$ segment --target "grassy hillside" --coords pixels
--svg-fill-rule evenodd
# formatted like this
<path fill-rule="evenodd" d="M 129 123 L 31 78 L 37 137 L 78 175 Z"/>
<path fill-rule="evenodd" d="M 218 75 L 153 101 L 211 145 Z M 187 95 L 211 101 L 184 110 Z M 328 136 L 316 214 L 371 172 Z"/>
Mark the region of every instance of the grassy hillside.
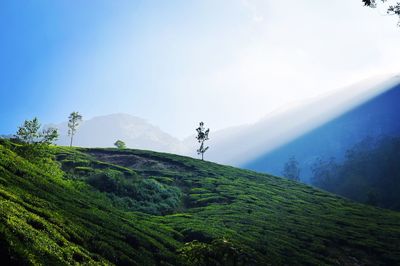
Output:
<path fill-rule="evenodd" d="M 0 253 L 3 261 L 9 264 L 35 264 L 58 265 L 68 264 L 167 265 L 204 265 L 208 264 L 221 265 L 321 265 L 325 264 L 342 265 L 389 265 L 400 264 L 400 213 L 361 205 L 301 184 L 276 177 L 179 156 L 138 150 L 52 148 L 62 170 L 53 165 L 35 164 L 17 155 L 13 146 L 0 145 Z"/>

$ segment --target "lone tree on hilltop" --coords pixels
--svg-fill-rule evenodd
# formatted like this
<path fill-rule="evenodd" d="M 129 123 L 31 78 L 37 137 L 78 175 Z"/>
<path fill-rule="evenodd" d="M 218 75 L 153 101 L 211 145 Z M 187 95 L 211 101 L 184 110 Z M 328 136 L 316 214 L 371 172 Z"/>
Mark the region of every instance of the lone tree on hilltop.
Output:
<path fill-rule="evenodd" d="M 69 127 L 68 134 L 71 137 L 70 142 L 70 147 L 72 147 L 73 139 L 74 136 L 78 128 L 80 123 L 82 120 L 82 115 L 81 115 L 77 112 L 72 112 L 69 117 L 68 126 Z"/>
<path fill-rule="evenodd" d="M 290 157 L 288 161 L 285 163 L 283 171 L 283 176 L 291 180 L 298 181 L 300 181 L 300 171 L 299 164 L 295 157 L 293 156 L 291 157 Z"/>
<path fill-rule="evenodd" d="M 205 123 L 201 122 L 200 121 L 199 126 L 196 130 L 198 134 L 197 134 L 196 138 L 201 145 L 200 146 L 198 150 L 197 148 L 197 152 L 200 156 L 201 153 L 201 159 L 204 160 L 204 153 L 208 150 L 209 146 L 205 147 L 204 144 L 205 141 L 209 140 L 208 135 L 210 130 L 209 129 L 205 129 L 204 124 Z"/>
<path fill-rule="evenodd" d="M 31 120 L 25 120 L 22 126 L 19 127 L 15 137 L 25 144 L 50 144 L 57 140 L 59 136 L 58 131 L 56 128 L 49 127 L 40 131 L 41 125 L 37 117 Z"/>
<path fill-rule="evenodd" d="M 118 140 L 114 143 L 114 147 L 115 146 L 119 149 L 126 149 L 126 145 L 125 142 L 121 141 L 123 140 Z"/>

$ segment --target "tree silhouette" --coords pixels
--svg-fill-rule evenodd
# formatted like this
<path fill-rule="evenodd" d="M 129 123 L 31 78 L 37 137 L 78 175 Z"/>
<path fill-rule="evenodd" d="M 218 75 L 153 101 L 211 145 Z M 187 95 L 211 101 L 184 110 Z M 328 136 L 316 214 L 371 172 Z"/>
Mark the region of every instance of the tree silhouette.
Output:
<path fill-rule="evenodd" d="M 123 140 L 118 140 L 114 143 L 114 147 L 115 146 L 119 149 L 126 149 L 126 145 L 125 142 L 121 141 Z"/>
<path fill-rule="evenodd" d="M 204 142 L 208 140 L 209 140 L 208 135 L 210 130 L 209 129 L 205 129 L 204 124 L 205 123 L 201 122 L 200 121 L 199 126 L 196 130 L 198 134 L 197 134 L 196 138 L 201 145 L 200 146 L 198 150 L 197 148 L 197 152 L 200 156 L 201 153 L 201 159 L 204 160 L 204 153 L 208 150 L 209 146 L 205 147 Z"/>
<path fill-rule="evenodd" d="M 289 179 L 296 181 L 300 181 L 300 171 L 299 164 L 295 157 L 293 156 L 291 157 L 290 157 L 288 161 L 285 163 L 283 171 L 283 176 Z"/>
<path fill-rule="evenodd" d="M 387 10 L 387 14 L 392 15 L 396 15 L 400 17 L 400 2 L 397 2 L 394 4 L 389 5 Z M 376 8 L 377 6 L 377 0 L 366 0 L 362 0 L 362 1 L 364 4 L 364 5 L 372 8 Z M 378 0 L 384 3 L 384 2 L 388 2 L 388 0 Z M 400 26 L 400 22 L 399 20 L 398 26 Z"/>
<path fill-rule="evenodd" d="M 82 115 L 81 115 L 77 112 L 72 112 L 69 117 L 68 125 L 69 129 L 68 131 L 68 135 L 71 136 L 70 143 L 70 147 L 72 147 L 73 139 L 74 136 L 76 132 L 80 122 L 82 121 Z"/>

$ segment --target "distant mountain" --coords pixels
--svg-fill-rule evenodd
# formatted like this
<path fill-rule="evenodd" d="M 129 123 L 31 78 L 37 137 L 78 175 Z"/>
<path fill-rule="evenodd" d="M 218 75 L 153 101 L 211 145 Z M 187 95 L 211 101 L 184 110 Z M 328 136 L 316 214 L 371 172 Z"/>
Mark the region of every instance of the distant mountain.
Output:
<path fill-rule="evenodd" d="M 222 149 L 221 151 L 221 146 L 223 149 L 227 142 L 228 143 L 232 140 L 237 138 L 244 131 L 248 128 L 248 125 L 243 125 L 239 126 L 231 127 L 220 130 L 214 131 L 211 127 L 209 135 L 209 139 L 206 143 L 210 148 L 205 155 L 205 159 L 210 161 L 219 162 L 231 162 L 227 159 L 229 156 L 229 154 L 224 154 Z M 195 133 L 182 141 L 183 150 L 182 154 L 193 157 L 197 158 L 199 157 L 196 151 L 199 147 L 200 144 L 197 142 Z"/>
<path fill-rule="evenodd" d="M 395 115 L 398 111 L 397 104 L 399 100 L 389 92 L 400 83 L 400 76 L 392 75 L 365 80 L 339 90 L 286 107 L 269 114 L 263 119 L 255 123 L 231 128 L 215 132 L 211 130 L 209 143 L 210 148 L 206 155 L 207 160 L 246 168 L 258 171 L 281 175 L 283 166 L 291 155 L 295 155 L 300 162 L 303 169 L 302 176 L 308 176 L 310 172 L 304 171 L 317 156 L 335 156 L 340 157 L 350 145 L 354 144 L 361 138 L 366 135 L 389 133 L 398 130 L 391 126 L 399 123 Z M 305 139 L 299 144 L 293 145 L 304 137 L 317 131 L 325 125 L 324 136 L 313 135 Z M 194 146 L 189 138 L 185 143 L 186 155 L 193 155 Z M 336 124 L 332 122 L 348 113 L 349 120 L 343 124 Z M 357 112 L 358 108 L 374 100 L 379 101 L 364 110 Z M 389 100 L 385 103 L 378 100 L 383 96 Z"/>
<path fill-rule="evenodd" d="M 125 142 L 127 147 L 131 148 L 152 150 L 165 152 L 178 153 L 182 150 L 182 146 L 179 140 L 164 132 L 159 128 L 150 124 L 144 120 L 140 118 L 126 114 L 113 114 L 109 115 L 95 117 L 88 120 L 84 120 L 81 124 L 74 139 L 73 146 L 90 147 L 113 147 L 114 142 L 119 139 Z M 57 125 L 52 125 L 60 129 L 60 138 L 57 144 L 60 145 L 69 145 L 67 122 Z"/>
<path fill-rule="evenodd" d="M 211 128 L 210 139 L 207 144 L 210 148 L 205 155 L 205 160 L 242 167 L 254 170 L 281 175 L 283 165 L 288 158 L 293 155 L 300 161 L 302 169 L 302 177 L 307 181 L 310 173 L 309 167 L 316 157 L 325 156 L 341 157 L 347 148 L 353 145 L 364 136 L 380 134 L 391 134 L 392 129 L 397 132 L 395 125 L 399 123 L 395 117 L 398 112 L 396 95 L 392 95 L 395 87 L 400 83 L 400 76 L 388 76 L 367 80 L 334 92 L 289 106 L 268 115 L 257 123 L 228 128 L 223 130 L 215 131 Z M 100 116 L 84 121 L 80 127 L 74 141 L 74 146 L 91 147 L 112 147 L 117 138 L 122 140 L 131 148 L 145 149 L 186 155 L 196 157 L 197 142 L 194 135 L 190 136 L 182 142 L 142 119 L 126 114 L 112 114 L 114 115 Z M 61 137 L 57 144 L 62 145 L 69 145 L 69 139 L 67 133 L 67 122 L 56 126 L 60 129 Z M 359 111 L 366 103 L 372 103 Z M 383 96 L 386 100 L 380 100 Z M 341 123 L 338 119 L 344 119 Z"/>
<path fill-rule="evenodd" d="M 241 165 L 249 169 L 281 175 L 284 163 L 292 156 L 296 157 L 300 164 L 302 180 L 308 182 L 311 174 L 311 166 L 315 161 L 319 157 L 325 158 L 334 157 L 340 161 L 348 149 L 366 137 L 391 136 L 400 136 L 400 122 L 399 118 L 400 110 L 400 77 L 389 79 L 390 82 L 384 82 L 371 87 L 366 85 L 364 92 L 370 95 L 369 97 L 364 97 L 361 101 L 357 101 L 345 108 L 337 109 L 341 114 L 337 116 L 329 118 L 321 124 L 291 139 L 285 143 L 273 149 L 267 149 L 262 153 L 258 153 L 257 157 L 242 163 Z M 314 112 L 318 115 L 324 113 L 327 105 L 335 105 L 330 100 L 334 101 L 334 97 L 329 97 L 321 101 L 318 101 L 306 110 Z M 293 121 L 300 129 L 307 121 L 304 120 L 299 124 L 296 118 L 288 116 L 281 122 Z M 276 119 L 276 123 L 281 123 Z"/>

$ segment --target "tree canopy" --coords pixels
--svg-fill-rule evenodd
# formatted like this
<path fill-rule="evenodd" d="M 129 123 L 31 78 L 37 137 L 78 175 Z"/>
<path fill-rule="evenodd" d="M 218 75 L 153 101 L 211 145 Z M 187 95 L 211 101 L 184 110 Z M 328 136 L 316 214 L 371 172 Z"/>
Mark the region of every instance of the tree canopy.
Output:
<path fill-rule="evenodd" d="M 39 144 L 37 143 L 46 144 L 50 144 L 54 142 L 59 137 L 58 130 L 54 128 L 50 127 L 49 128 L 45 128 L 40 131 L 41 125 L 37 117 L 31 120 L 25 120 L 23 124 L 18 129 L 16 136 L 21 142 L 28 144 Z"/>
<path fill-rule="evenodd" d="M 114 143 L 114 147 L 115 146 L 119 149 L 125 149 L 126 147 L 125 141 L 124 143 L 122 140 L 118 140 Z"/>
<path fill-rule="evenodd" d="M 78 128 L 80 123 L 82 120 L 82 115 L 77 112 L 72 112 L 69 117 L 68 126 L 69 127 L 68 134 L 71 137 L 70 142 L 70 147 L 72 147 L 73 142 L 73 138 Z"/>
<path fill-rule="evenodd" d="M 198 134 L 196 137 L 196 138 L 200 144 L 199 150 L 198 148 L 196 153 L 201 154 L 201 158 L 203 161 L 204 157 L 204 153 L 208 150 L 209 146 L 205 147 L 204 142 L 208 140 L 209 140 L 208 134 L 209 136 L 210 129 L 205 129 L 204 124 L 204 122 L 201 122 L 200 121 L 198 129 L 197 127 L 196 130 Z"/>

